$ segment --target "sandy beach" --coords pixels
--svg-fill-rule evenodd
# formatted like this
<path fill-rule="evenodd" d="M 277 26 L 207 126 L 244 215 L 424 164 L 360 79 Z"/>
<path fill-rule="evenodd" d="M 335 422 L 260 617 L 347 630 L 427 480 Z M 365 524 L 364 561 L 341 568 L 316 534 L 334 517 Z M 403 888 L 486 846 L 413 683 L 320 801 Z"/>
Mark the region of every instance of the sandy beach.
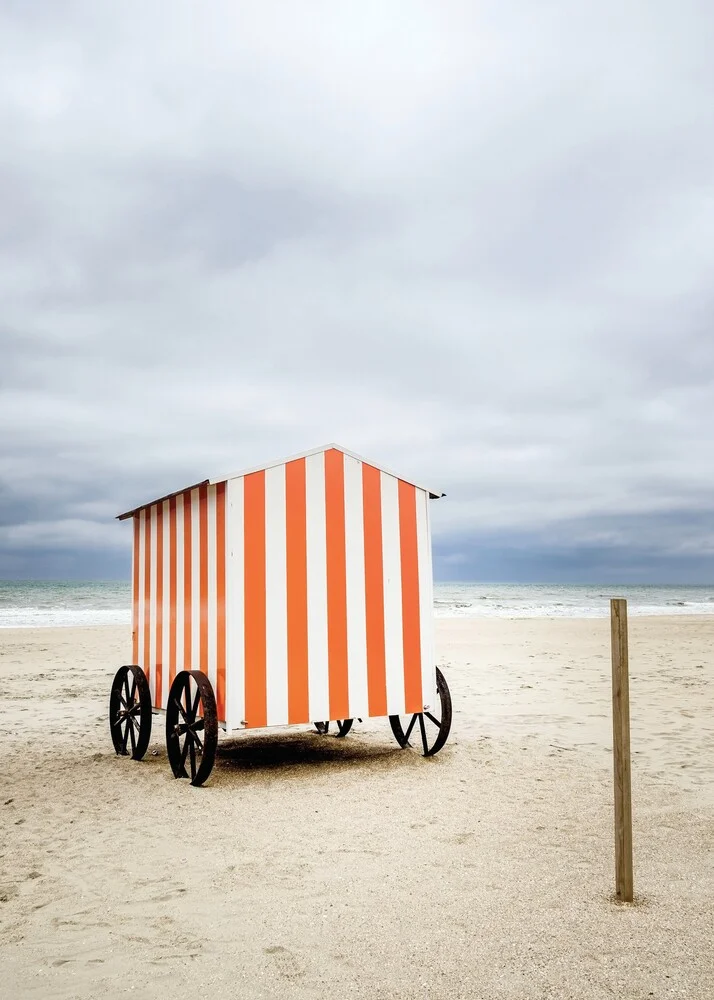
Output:
<path fill-rule="evenodd" d="M 630 637 L 636 904 L 614 903 L 611 764 L 609 627 L 608 620 L 438 620 L 438 657 L 453 693 L 454 719 L 451 739 L 440 755 L 429 761 L 397 747 L 386 719 L 357 724 L 345 741 L 317 735 L 305 727 L 221 736 L 215 770 L 204 789 L 171 778 L 158 716 L 146 760 L 140 763 L 115 757 L 108 734 L 107 705 L 111 676 L 129 654 L 127 627 L 0 630 L 0 742 L 3 752 L 0 828 L 0 994 L 9 998 L 162 998 L 173 996 L 252 998 L 499 998 L 706 997 L 714 996 L 714 617 L 632 618 Z"/>

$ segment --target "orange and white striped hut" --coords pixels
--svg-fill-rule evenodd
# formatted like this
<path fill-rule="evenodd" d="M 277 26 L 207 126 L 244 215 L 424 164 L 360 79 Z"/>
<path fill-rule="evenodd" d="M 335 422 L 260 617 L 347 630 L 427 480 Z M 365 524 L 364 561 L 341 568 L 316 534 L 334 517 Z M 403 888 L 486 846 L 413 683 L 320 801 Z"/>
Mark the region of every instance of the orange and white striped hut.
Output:
<path fill-rule="evenodd" d="M 328 721 L 338 721 L 337 733 L 342 736 L 355 717 L 388 716 L 398 724 L 405 746 L 424 733 L 423 752 L 434 753 L 446 739 L 434 657 L 433 608 L 429 500 L 444 495 L 410 482 L 338 446 L 330 445 L 281 461 L 202 482 L 118 515 L 133 522 L 132 623 L 132 666 L 119 669 L 113 687 L 112 731 L 116 752 L 144 756 L 153 709 L 167 712 L 167 738 L 174 771 L 200 784 L 213 764 L 208 731 L 215 725 L 228 730 L 317 722 L 320 733 L 329 731 Z M 412 717 L 409 734 L 399 721 L 400 716 Z"/>

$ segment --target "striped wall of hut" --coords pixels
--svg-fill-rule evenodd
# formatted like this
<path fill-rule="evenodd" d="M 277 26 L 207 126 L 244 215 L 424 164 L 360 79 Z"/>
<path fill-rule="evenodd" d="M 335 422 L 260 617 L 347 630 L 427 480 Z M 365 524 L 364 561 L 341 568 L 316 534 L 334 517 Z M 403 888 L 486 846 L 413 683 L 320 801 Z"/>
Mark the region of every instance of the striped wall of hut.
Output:
<path fill-rule="evenodd" d="M 225 481 L 202 485 L 134 513 L 133 626 L 134 660 L 147 672 L 155 706 L 165 708 L 169 686 L 178 669 L 201 669 L 208 675 L 216 693 L 219 719 L 230 729 L 418 712 L 435 701 L 431 549 L 428 512 L 429 492 L 333 447 Z"/>
<path fill-rule="evenodd" d="M 201 486 L 142 509 L 134 517 L 132 608 L 133 661 L 142 667 L 148 678 L 154 706 L 165 709 L 170 686 L 178 670 L 200 669 L 209 676 L 214 689 L 220 720 L 225 721 L 227 644 L 226 639 L 226 554 L 225 535 L 226 513 L 226 483 Z"/>

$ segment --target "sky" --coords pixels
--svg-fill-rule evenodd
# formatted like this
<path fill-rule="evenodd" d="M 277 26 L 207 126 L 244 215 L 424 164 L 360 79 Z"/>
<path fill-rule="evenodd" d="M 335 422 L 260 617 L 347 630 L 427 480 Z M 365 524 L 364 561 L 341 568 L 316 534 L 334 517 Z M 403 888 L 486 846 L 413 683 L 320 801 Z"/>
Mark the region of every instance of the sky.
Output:
<path fill-rule="evenodd" d="M 130 529 L 115 514 L 185 485 L 333 441 L 448 495 L 432 505 L 436 578 L 442 580 L 577 582 L 714 582 L 714 59 L 714 6 L 707 0 L 602 0 L 597 4 L 559 0 L 321 2 L 0 0 L 0 579 L 121 579 L 129 576 Z"/>

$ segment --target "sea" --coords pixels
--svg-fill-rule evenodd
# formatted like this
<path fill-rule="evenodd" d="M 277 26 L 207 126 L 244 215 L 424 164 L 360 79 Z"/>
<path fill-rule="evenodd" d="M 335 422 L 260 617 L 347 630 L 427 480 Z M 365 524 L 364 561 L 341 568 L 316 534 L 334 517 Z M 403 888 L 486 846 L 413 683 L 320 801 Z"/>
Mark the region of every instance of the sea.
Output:
<path fill-rule="evenodd" d="M 434 611 L 437 618 L 538 618 L 542 617 L 581 618 L 603 617 L 609 614 L 609 598 L 615 597 L 627 598 L 629 615 L 691 615 L 714 614 L 714 585 L 668 586 L 445 583 L 436 583 L 434 590 Z M 0 627 L 85 626 L 130 623 L 130 584 L 121 582 L 24 582 L 0 581 Z"/>

